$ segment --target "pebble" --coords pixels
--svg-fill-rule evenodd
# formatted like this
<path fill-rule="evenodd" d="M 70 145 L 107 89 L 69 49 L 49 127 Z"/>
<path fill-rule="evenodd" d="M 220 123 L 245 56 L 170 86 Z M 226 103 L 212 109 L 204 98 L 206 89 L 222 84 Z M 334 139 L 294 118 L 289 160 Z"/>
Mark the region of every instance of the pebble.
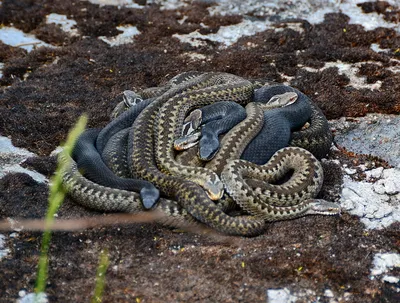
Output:
<path fill-rule="evenodd" d="M 389 283 L 393 283 L 394 284 L 399 282 L 400 280 L 400 278 L 392 276 L 384 275 L 386 276 L 383 276 L 382 280 Z"/>
<path fill-rule="evenodd" d="M 357 173 L 357 170 L 356 169 L 346 168 L 345 167 L 344 172 L 348 175 L 353 175 Z"/>
<path fill-rule="evenodd" d="M 394 253 L 379 253 L 374 256 L 374 258 L 373 262 L 374 268 L 371 269 L 371 276 L 374 276 L 381 275 L 387 272 L 391 269 L 395 267 L 400 267 L 400 254 Z"/>
<path fill-rule="evenodd" d="M 367 179 L 367 180 L 374 179 L 372 178 L 377 179 L 381 178 L 384 169 L 382 168 L 384 167 L 378 167 L 380 168 L 373 169 L 365 172 Z"/>
<path fill-rule="evenodd" d="M 333 292 L 331 290 L 327 289 L 324 291 L 324 296 L 326 297 L 333 298 L 334 296 Z"/>

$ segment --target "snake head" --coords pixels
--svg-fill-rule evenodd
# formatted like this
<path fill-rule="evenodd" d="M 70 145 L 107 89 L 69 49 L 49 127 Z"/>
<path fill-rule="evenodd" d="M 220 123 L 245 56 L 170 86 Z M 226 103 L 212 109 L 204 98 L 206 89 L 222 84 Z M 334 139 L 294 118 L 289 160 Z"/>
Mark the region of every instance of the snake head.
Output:
<path fill-rule="evenodd" d="M 138 104 L 139 103 L 143 101 L 143 99 L 140 95 L 133 91 L 129 90 L 125 90 L 123 93 L 123 100 L 126 107 L 128 107 L 128 108 Z"/>
<path fill-rule="evenodd" d="M 208 161 L 212 160 L 220 148 L 220 143 L 218 139 L 218 136 L 214 136 L 212 133 L 204 132 L 203 132 L 200 140 L 199 147 L 199 158 L 204 161 Z"/>
<path fill-rule="evenodd" d="M 309 204 L 310 206 L 309 211 L 308 209 L 307 214 L 330 215 L 336 215 L 340 214 L 341 210 L 340 206 L 338 204 L 321 199 L 311 199 Z"/>
<path fill-rule="evenodd" d="M 294 92 L 286 92 L 286 93 L 275 95 L 266 103 L 269 105 L 279 107 L 284 107 L 293 104 L 298 98 L 298 94 Z"/>
<path fill-rule="evenodd" d="M 195 132 L 191 134 L 186 136 L 184 136 L 179 138 L 174 141 L 174 149 L 179 151 L 183 150 L 186 150 L 198 144 L 201 134 L 200 132 Z"/>
<path fill-rule="evenodd" d="M 194 110 L 185 118 L 184 123 L 182 127 L 182 131 L 181 135 L 183 136 L 187 136 L 198 130 L 202 122 L 202 111 L 199 109 L 195 109 L 197 110 Z"/>
<path fill-rule="evenodd" d="M 224 193 L 224 184 L 218 179 L 214 180 L 210 180 L 205 183 L 203 187 L 205 190 L 210 199 L 214 201 L 221 199 Z"/>
<path fill-rule="evenodd" d="M 159 190 L 153 186 L 147 186 L 149 187 L 144 187 L 140 190 L 140 194 L 143 206 L 146 209 L 150 209 L 155 205 L 158 200 L 160 196 Z"/>

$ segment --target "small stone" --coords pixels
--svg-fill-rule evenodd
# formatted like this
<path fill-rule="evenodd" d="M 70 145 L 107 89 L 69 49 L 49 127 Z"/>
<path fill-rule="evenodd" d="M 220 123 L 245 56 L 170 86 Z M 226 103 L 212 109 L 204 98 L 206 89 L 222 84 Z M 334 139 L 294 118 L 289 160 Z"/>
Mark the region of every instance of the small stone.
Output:
<path fill-rule="evenodd" d="M 333 298 L 334 296 L 333 292 L 331 290 L 327 289 L 324 291 L 324 296 L 326 297 Z"/>
<path fill-rule="evenodd" d="M 400 280 L 400 278 L 392 276 L 385 275 L 384 277 L 383 275 L 382 281 L 389 282 L 387 283 L 392 283 L 394 284 L 399 282 Z"/>
<path fill-rule="evenodd" d="M 397 184 L 391 179 L 380 179 L 375 183 L 373 187 L 374 191 L 378 193 L 378 194 L 385 195 L 383 194 L 393 195 L 399 193 L 399 189 Z"/>
<path fill-rule="evenodd" d="M 273 303 L 284 302 L 288 302 L 288 301 L 290 297 L 290 291 L 286 288 L 282 289 L 268 289 L 267 292 L 268 302 Z"/>
<path fill-rule="evenodd" d="M 385 184 L 386 193 L 389 195 L 394 195 L 400 192 L 400 188 L 398 184 L 398 182 L 396 182 L 393 180 L 387 180 Z"/>
<path fill-rule="evenodd" d="M 23 297 L 26 296 L 26 290 L 20 290 L 18 293 L 19 297 Z"/>
<path fill-rule="evenodd" d="M 40 293 L 36 294 L 34 293 L 30 293 L 26 295 L 17 300 L 17 303 L 47 303 L 49 302 L 46 294 L 44 293 Z"/>
<path fill-rule="evenodd" d="M 378 167 L 380 168 L 373 169 L 369 171 L 366 171 L 366 176 L 368 180 L 373 178 L 377 179 L 381 178 L 383 171 L 383 167 Z"/>
<path fill-rule="evenodd" d="M 355 207 L 354 203 L 349 199 L 345 199 L 347 200 L 344 200 L 341 204 L 342 209 L 347 210 L 353 210 Z"/>
<path fill-rule="evenodd" d="M 382 218 L 386 217 L 392 213 L 393 212 L 393 208 L 391 206 L 382 203 L 380 208 L 374 213 L 374 218 Z"/>
<path fill-rule="evenodd" d="M 345 168 L 344 170 L 346 174 L 351 175 L 353 175 L 357 173 L 357 170 L 355 169 Z"/>
<path fill-rule="evenodd" d="M 395 253 L 379 253 L 374 256 L 374 258 L 373 263 L 374 267 L 371 271 L 371 275 L 373 276 L 380 275 L 395 267 L 400 267 L 400 255 Z"/>

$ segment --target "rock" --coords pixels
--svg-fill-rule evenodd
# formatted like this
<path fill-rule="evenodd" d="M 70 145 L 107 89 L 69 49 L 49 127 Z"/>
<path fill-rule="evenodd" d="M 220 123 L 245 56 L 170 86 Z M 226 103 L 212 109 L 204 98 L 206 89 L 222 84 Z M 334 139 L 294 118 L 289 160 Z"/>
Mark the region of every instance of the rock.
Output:
<path fill-rule="evenodd" d="M 350 213 L 361 217 L 361 221 L 365 224 L 367 228 L 382 228 L 388 226 L 393 223 L 400 221 L 400 181 L 400 169 L 396 168 L 385 169 L 381 168 L 377 168 L 366 172 L 367 176 L 367 180 L 372 180 L 379 176 L 381 178 L 374 183 L 363 181 L 357 182 L 345 175 L 340 203 L 342 207 Z"/>

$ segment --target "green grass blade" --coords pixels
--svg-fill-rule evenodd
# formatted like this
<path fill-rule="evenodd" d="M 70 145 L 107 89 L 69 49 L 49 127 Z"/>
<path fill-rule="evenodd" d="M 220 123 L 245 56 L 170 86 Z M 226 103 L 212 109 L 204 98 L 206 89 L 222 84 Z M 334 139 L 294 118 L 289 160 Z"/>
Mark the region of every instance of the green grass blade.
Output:
<path fill-rule="evenodd" d="M 104 291 L 105 281 L 105 276 L 109 263 L 108 251 L 106 250 L 102 250 L 100 256 L 99 265 L 97 269 L 96 278 L 96 283 L 95 287 L 94 294 L 91 300 L 91 303 L 98 303 L 102 302 L 102 296 Z"/>
<path fill-rule="evenodd" d="M 45 220 L 45 230 L 43 234 L 41 246 L 41 250 L 35 289 L 35 294 L 40 293 L 45 291 L 48 274 L 48 253 L 51 237 L 51 226 L 54 220 L 54 216 L 61 205 L 64 199 L 66 193 L 62 186 L 62 178 L 61 174 L 62 168 L 61 164 L 59 163 L 55 173 L 50 182 L 49 199 L 48 197 L 49 204 Z M 87 116 L 83 114 L 79 119 L 75 126 L 69 133 L 62 152 L 67 153 L 71 155 L 77 139 L 84 130 L 87 123 Z"/>

